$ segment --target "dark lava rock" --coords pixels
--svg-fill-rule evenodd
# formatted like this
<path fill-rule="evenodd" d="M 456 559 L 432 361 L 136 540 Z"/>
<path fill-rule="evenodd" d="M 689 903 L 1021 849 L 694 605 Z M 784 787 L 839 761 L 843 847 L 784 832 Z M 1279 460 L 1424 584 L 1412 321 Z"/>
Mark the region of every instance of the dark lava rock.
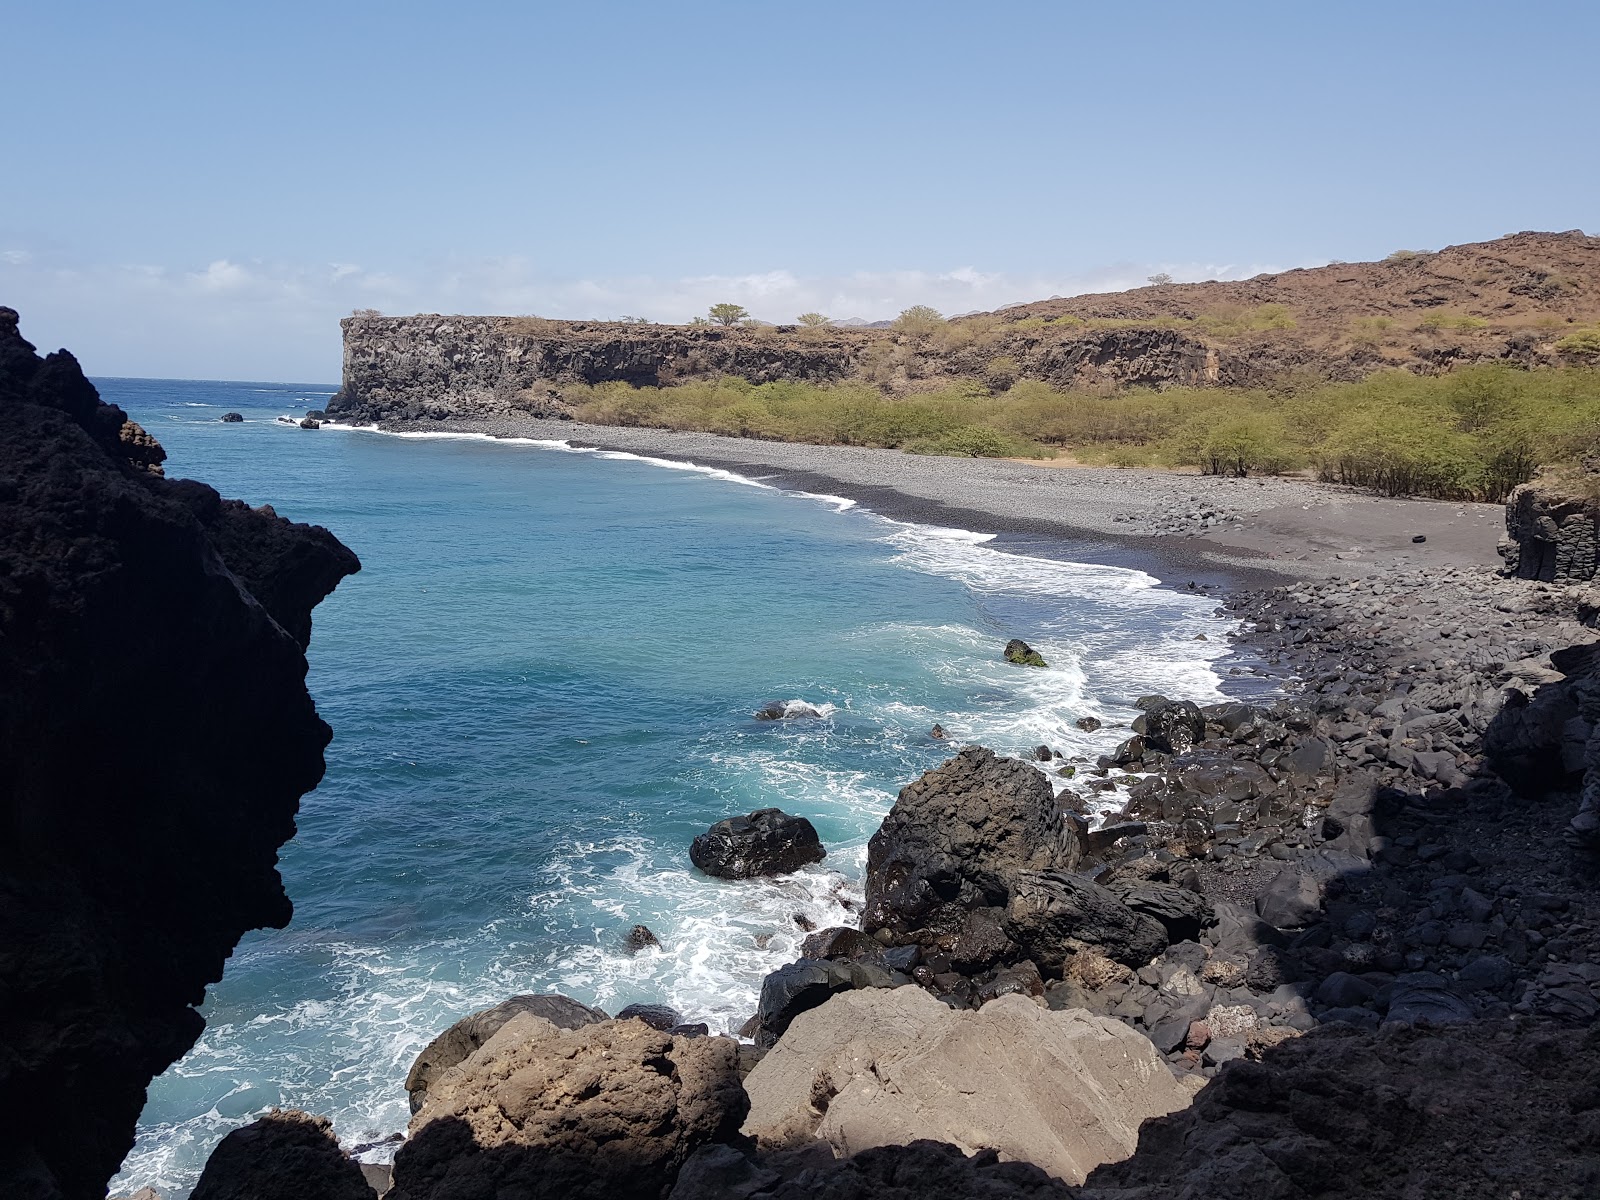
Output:
<path fill-rule="evenodd" d="M 1129 908 L 1154 918 L 1165 928 L 1169 940 L 1175 943 L 1196 941 L 1204 930 L 1216 924 L 1217 918 L 1208 900 L 1198 892 L 1171 884 L 1151 881 L 1113 881 L 1107 888 Z"/>
<path fill-rule="evenodd" d="M 374 1194 L 360 1166 L 342 1152 L 328 1119 L 299 1111 L 273 1109 L 266 1115 L 226 1135 L 213 1151 L 189 1200 L 372 1200 Z"/>
<path fill-rule="evenodd" d="M 1159 920 L 1126 906 L 1112 891 L 1082 876 L 1059 871 L 1020 873 L 1016 881 L 1015 892 L 1006 910 L 1008 930 L 1030 958 L 1046 971 L 1058 972 L 1072 952 L 1068 940 L 1097 947 L 1110 958 L 1136 969 L 1150 962 L 1168 946 L 1168 937 Z"/>
<path fill-rule="evenodd" d="M 1020 870 L 1049 868 L 1072 869 L 1083 856 L 1076 823 L 1062 811 L 1044 774 L 1016 759 L 1001 758 L 983 747 L 970 747 L 905 788 L 869 844 L 863 929 L 872 935 L 886 929 L 888 942 L 951 943 L 960 934 L 970 909 L 1003 907 L 1010 897 L 1012 881 Z"/>
<path fill-rule="evenodd" d="M 360 563 L 327 531 L 266 517 L 199 484 L 162 478 L 163 448 L 115 406 L 104 404 L 67 351 L 40 358 L 20 335 L 15 311 L 0 307 L 0 990 L 1 1196 L 100 1196 L 130 1147 L 148 1081 L 189 1050 L 205 1025 L 196 1007 L 246 930 L 286 925 L 292 911 L 277 870 L 278 850 L 292 834 L 299 801 L 322 777 L 330 730 L 318 717 L 304 683 L 311 609 Z M 271 604 L 256 588 L 274 581 Z"/>
<path fill-rule="evenodd" d="M 799 950 L 803 958 L 826 959 L 841 958 L 874 960 L 881 958 L 883 947 L 876 940 L 857 929 L 846 927 L 830 927 L 806 936 Z"/>
<path fill-rule="evenodd" d="M 1033 751 L 1033 756 L 1036 761 L 1045 762 L 1052 761 L 1054 756 L 1051 748 L 1047 745 L 1042 744 L 1035 747 Z"/>
<path fill-rule="evenodd" d="M 303 429 L 315 430 L 320 428 L 321 423 L 317 420 L 310 417 L 305 417 L 299 423 L 299 427 Z"/>
<path fill-rule="evenodd" d="M 631 927 L 623 940 L 623 949 L 630 954 L 636 954 L 650 947 L 661 947 L 661 943 L 656 935 L 647 926 L 641 924 Z"/>
<path fill-rule="evenodd" d="M 440 1034 L 419 1054 L 405 1080 L 412 1113 L 421 1108 L 429 1084 L 443 1072 L 468 1058 L 517 1014 L 526 1013 L 545 1019 L 560 1028 L 576 1029 L 608 1019 L 605 1013 L 558 994 L 528 994 L 514 997 L 461 1019 Z"/>
<path fill-rule="evenodd" d="M 826 853 L 812 824 L 805 818 L 791 816 L 776 808 L 767 808 L 718 822 L 705 833 L 694 839 L 690 849 L 691 862 L 706 874 L 725 879 L 737 879 L 788 873 L 824 859 Z"/>
<path fill-rule="evenodd" d="M 895 986 L 896 980 L 887 970 L 873 965 L 849 962 L 801 959 L 767 975 L 763 981 L 756 1015 L 747 1026 L 756 1045 L 765 1049 L 774 1045 L 796 1016 L 820 1005 L 836 993 L 860 988 Z"/>
<path fill-rule="evenodd" d="M 936 723 L 930 730 L 930 737 L 939 740 L 943 740 L 947 738 L 948 734 L 941 725 Z"/>
<path fill-rule="evenodd" d="M 242 423 L 244 419 L 242 414 L 235 412 L 229 412 L 222 415 L 220 419 L 223 423 Z"/>
<path fill-rule="evenodd" d="M 1160 698 L 1162 703 L 1145 708 L 1143 719 L 1145 744 L 1158 751 L 1173 754 L 1183 753 L 1205 738 L 1205 719 L 1197 705 L 1188 701 L 1177 702 Z"/>
<path fill-rule="evenodd" d="M 616 1020 L 636 1019 L 661 1032 L 670 1032 L 682 1023 L 682 1015 L 670 1006 L 654 1004 L 637 1003 L 628 1005 L 616 1014 Z"/>
<path fill-rule="evenodd" d="M 1091 716 L 1079 717 L 1075 723 L 1077 728 L 1085 732 L 1094 732 L 1102 727 L 1102 722 L 1096 718 Z"/>
<path fill-rule="evenodd" d="M 1004 651 L 1005 660 L 1014 664 L 1038 667 L 1044 667 L 1048 665 L 1041 655 L 1020 639 L 1012 639 L 1006 645 Z"/>
<path fill-rule="evenodd" d="M 307 418 L 321 422 L 328 421 L 327 415 L 324 410 L 316 409 L 310 409 L 304 414 Z"/>

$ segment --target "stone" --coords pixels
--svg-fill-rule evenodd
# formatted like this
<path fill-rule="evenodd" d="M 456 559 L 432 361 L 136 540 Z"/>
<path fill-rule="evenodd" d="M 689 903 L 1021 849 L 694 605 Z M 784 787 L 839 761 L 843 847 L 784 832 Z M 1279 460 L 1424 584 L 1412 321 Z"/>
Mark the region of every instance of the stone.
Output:
<path fill-rule="evenodd" d="M 605 1013 L 558 994 L 526 994 L 517 996 L 463 1018 L 438 1035 L 415 1059 L 404 1082 L 413 1114 L 420 1109 L 432 1081 L 476 1052 L 516 1015 L 525 1014 L 537 1016 L 560 1028 L 576 1029 L 608 1019 Z"/>
<path fill-rule="evenodd" d="M 1197 705 L 1188 701 L 1172 701 L 1161 698 L 1164 702 L 1144 708 L 1144 739 L 1150 748 L 1169 754 L 1181 754 L 1191 749 L 1205 737 L 1205 719 Z"/>
<path fill-rule="evenodd" d="M 798 1014 L 820 1005 L 836 993 L 859 988 L 878 988 L 891 986 L 895 982 L 889 972 L 880 967 L 844 961 L 802 959 L 768 974 L 763 980 L 757 1011 L 752 1021 L 749 1034 L 758 1047 L 766 1048 L 774 1045 Z"/>
<path fill-rule="evenodd" d="M 810 934 L 801 942 L 800 953 L 802 958 L 821 959 L 843 958 L 869 960 L 882 960 L 884 947 L 874 939 L 857 929 L 846 927 L 829 927 Z"/>
<path fill-rule="evenodd" d="M 372 1200 L 373 1192 L 360 1167 L 341 1150 L 328 1119 L 299 1111 L 273 1109 L 266 1115 L 228 1134 L 216 1145 L 189 1200 Z"/>
<path fill-rule="evenodd" d="M 623 939 L 623 949 L 631 955 L 652 947 L 660 948 L 661 944 L 657 936 L 646 926 L 641 924 L 632 926 Z"/>
<path fill-rule="evenodd" d="M 1003 1159 L 1032 1163 L 1068 1183 L 1080 1184 L 1096 1166 L 1132 1153 L 1142 1121 L 1183 1108 L 1189 1101 L 1147 1039 L 1122 1023 L 1078 1010 L 1053 1012 L 1018 994 L 1004 995 L 975 1011 L 955 1012 L 915 987 L 885 992 L 848 992 L 799 1017 L 783 1040 L 752 1071 L 746 1083 L 752 1106 L 743 1130 L 765 1147 L 782 1148 L 820 1138 L 845 1155 L 926 1138 L 951 1143 L 965 1153 L 993 1149 Z"/>
<path fill-rule="evenodd" d="M 321 422 L 311 417 L 305 417 L 299 423 L 299 428 L 309 430 L 316 430 L 321 428 Z"/>
<path fill-rule="evenodd" d="M 1044 970 L 1059 972 L 1077 944 L 1095 947 L 1116 962 L 1135 968 L 1145 965 L 1167 948 L 1168 940 L 1163 926 L 1156 919 L 1126 906 L 1113 892 L 1085 877 L 1058 871 L 1020 873 L 1016 879 L 1014 894 L 1006 910 L 1008 931 L 1028 956 Z"/>
<path fill-rule="evenodd" d="M 1442 978 L 1424 973 L 1401 974 L 1391 992 L 1384 1025 L 1410 1024 L 1447 1025 L 1471 1021 L 1475 1015 L 1471 1004 L 1452 992 Z"/>
<path fill-rule="evenodd" d="M 825 858 L 826 853 L 812 824 L 807 818 L 791 816 L 776 808 L 763 808 L 746 815 L 724 819 L 694 839 L 690 849 L 690 860 L 706 874 L 725 879 L 743 879 L 758 876 L 790 873 Z"/>
<path fill-rule="evenodd" d="M 631 1019 L 640 1020 L 650 1027 L 662 1032 L 670 1032 L 682 1023 L 682 1016 L 678 1011 L 667 1005 L 635 1003 L 625 1007 L 616 1014 L 615 1020 L 621 1021 Z"/>
<path fill-rule="evenodd" d="M 235 412 L 229 412 L 222 415 L 220 419 L 223 423 L 242 423 L 244 419 L 242 414 Z"/>
<path fill-rule="evenodd" d="M 1048 665 L 1041 655 L 1021 639 L 1010 639 L 1004 649 L 1004 657 L 1006 661 L 1011 663 L 1036 667 L 1044 667 Z"/>
<path fill-rule="evenodd" d="M 1051 749 L 1048 745 L 1042 744 L 1035 747 L 1033 751 L 1033 757 L 1035 761 L 1044 762 L 1052 761 L 1054 755 Z"/>
<path fill-rule="evenodd" d="M 1102 722 L 1097 718 L 1090 716 L 1085 716 L 1077 719 L 1074 724 L 1081 731 L 1093 733 L 1102 727 Z"/>
<path fill-rule="evenodd" d="M 960 933 L 970 910 L 1005 906 L 1017 873 L 1027 869 L 1076 866 L 1084 854 L 1077 823 L 1063 811 L 1043 773 L 1018 760 L 999 757 L 983 747 L 970 747 L 905 788 L 869 843 L 862 929 L 887 944 L 911 942 L 948 947 Z"/>
<path fill-rule="evenodd" d="M 1314 994 L 1318 1003 L 1336 1008 L 1348 1008 L 1359 1007 L 1373 998 L 1377 990 L 1373 985 L 1347 972 L 1336 972 L 1326 977 L 1318 986 Z"/>
<path fill-rule="evenodd" d="M 749 1108 L 740 1079 L 739 1043 L 724 1037 L 673 1037 L 635 1021 L 607 1021 L 567 1031 L 529 1014 L 519 1014 L 467 1059 L 436 1079 L 395 1160 L 392 1200 L 463 1200 L 511 1196 L 540 1200 L 606 1196 L 622 1200 L 661 1200 L 689 1156 L 701 1146 L 733 1140 Z"/>
<path fill-rule="evenodd" d="M 1210 904 L 1203 895 L 1193 890 L 1155 881 L 1114 881 L 1107 886 L 1127 907 L 1156 919 L 1164 926 L 1169 941 L 1176 943 L 1197 940 L 1203 931 L 1216 923 L 1217 918 Z"/>

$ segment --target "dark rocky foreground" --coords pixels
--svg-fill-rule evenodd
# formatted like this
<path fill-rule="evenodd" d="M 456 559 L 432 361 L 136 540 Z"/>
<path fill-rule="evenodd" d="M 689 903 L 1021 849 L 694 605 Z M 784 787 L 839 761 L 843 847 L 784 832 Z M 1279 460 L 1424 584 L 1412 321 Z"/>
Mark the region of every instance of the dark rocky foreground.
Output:
<path fill-rule="evenodd" d="M 246 929 L 284 926 L 292 911 L 275 866 L 277 850 L 293 833 L 299 797 L 318 784 L 329 734 L 304 686 L 311 609 L 360 564 L 332 535 L 229 500 L 199 482 L 163 479 L 161 447 L 118 408 L 102 403 L 69 353 L 39 357 L 19 333 L 16 312 L 0 307 L 0 1196 L 98 1200 L 129 1147 L 148 1081 L 189 1049 L 204 1026 L 196 1007 Z"/>

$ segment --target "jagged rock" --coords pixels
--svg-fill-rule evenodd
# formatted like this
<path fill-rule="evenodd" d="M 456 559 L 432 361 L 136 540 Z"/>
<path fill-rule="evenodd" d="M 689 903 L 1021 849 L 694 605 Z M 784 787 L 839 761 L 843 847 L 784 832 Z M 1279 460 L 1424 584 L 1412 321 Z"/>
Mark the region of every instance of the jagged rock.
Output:
<path fill-rule="evenodd" d="M 966 1153 L 991 1148 L 1007 1159 L 1031 1162 L 1065 1181 L 1078 1184 L 1096 1165 L 1124 1157 L 1133 1149 L 1141 1121 L 1185 1107 L 1189 1100 L 1146 1038 L 1121 1023 L 1079 1011 L 1052 1012 L 1021 994 L 1002 995 L 974 1013 L 953 1011 L 917 988 L 845 993 L 798 1017 L 782 1040 L 757 1065 L 745 1083 L 752 1105 L 743 1131 L 767 1147 L 784 1148 L 820 1137 L 842 1154 L 927 1138 L 952 1143 Z"/>
<path fill-rule="evenodd" d="M 1032 960 L 1045 970 L 1059 972 L 1077 944 L 1096 947 L 1113 960 L 1135 969 L 1148 963 L 1165 949 L 1169 941 L 1162 925 L 1156 919 L 1127 906 L 1110 890 L 1084 877 L 1058 871 L 1020 873 L 1006 911 L 1009 932 Z"/>
<path fill-rule="evenodd" d="M 299 423 L 300 429 L 315 430 L 320 429 L 321 422 L 308 416 L 303 418 Z"/>
<path fill-rule="evenodd" d="M 1011 663 L 1036 667 L 1044 667 L 1048 665 L 1041 655 L 1025 642 L 1020 639 L 1011 639 L 1004 648 L 1004 657 L 1006 661 Z"/>
<path fill-rule="evenodd" d="M 537 1016 L 560 1028 L 575 1029 L 609 1019 L 605 1013 L 558 994 L 527 994 L 514 997 L 461 1019 L 437 1036 L 416 1058 L 405 1080 L 413 1114 L 421 1108 L 430 1084 L 444 1072 L 460 1063 L 479 1049 L 516 1015 L 525 1014 Z"/>
<path fill-rule="evenodd" d="M 671 1032 L 682 1023 L 682 1015 L 676 1010 L 666 1005 L 635 1003 L 626 1006 L 616 1014 L 615 1020 L 636 1019 L 661 1032 Z"/>
<path fill-rule="evenodd" d="M 373 1192 L 360 1167 L 341 1150 L 328 1119 L 295 1110 L 276 1110 L 226 1135 L 211 1154 L 189 1200 L 372 1200 Z"/>
<path fill-rule="evenodd" d="M 224 537 L 191 510 L 184 493 L 206 488 L 162 479 L 160 446 L 97 393 L 65 350 L 41 359 L 20 335 L 16 311 L 0 307 L 0 706 L 0 1047 L 4 1153 L 0 1153 L 0 1195 L 99 1197 L 130 1147 L 148 1082 L 191 1047 L 204 1027 L 196 1006 L 246 929 L 284 926 L 292 912 L 276 868 L 278 849 L 293 833 L 298 800 L 321 779 L 330 730 L 318 717 L 304 683 L 311 610 L 359 561 L 327 531 L 265 520 L 240 505 Z M 255 587 L 297 558 L 301 564 L 266 606 Z"/>
<path fill-rule="evenodd" d="M 244 420 L 242 414 L 235 412 L 229 412 L 222 415 L 220 419 L 223 423 L 242 423 Z"/>
<path fill-rule="evenodd" d="M 808 935 L 802 942 L 800 951 L 803 958 L 828 959 L 841 958 L 875 960 L 881 959 L 883 947 L 874 939 L 857 929 L 846 927 L 830 927 Z"/>
<path fill-rule="evenodd" d="M 707 874 L 726 879 L 739 879 L 792 872 L 811 863 L 822 861 L 826 853 L 812 824 L 807 818 L 791 816 L 776 808 L 764 808 L 751 813 L 722 820 L 694 839 L 690 849 L 690 857 L 695 866 Z"/>
<path fill-rule="evenodd" d="M 1168 940 L 1175 943 L 1198 940 L 1203 930 L 1215 924 L 1217 918 L 1208 900 L 1201 894 L 1190 889 L 1148 880 L 1113 880 L 1107 888 L 1132 910 L 1154 917 L 1166 929 Z"/>
<path fill-rule="evenodd" d="M 1010 897 L 1012 880 L 1020 870 L 1054 867 L 1071 870 L 1083 857 L 1078 827 L 1062 810 L 1043 774 L 1019 760 L 1000 758 L 983 747 L 970 747 L 905 788 L 869 844 L 863 929 L 871 934 L 884 929 L 890 942 L 953 943 L 972 909 L 1003 907 Z"/>
<path fill-rule="evenodd" d="M 1079 729 L 1085 732 L 1094 732 L 1102 727 L 1102 722 L 1096 718 L 1091 716 L 1079 717 L 1075 722 L 1075 726 Z"/>
<path fill-rule="evenodd" d="M 634 1021 L 607 1021 L 572 1030 L 559 1029 L 538 1017 L 519 1013 L 469 1058 L 436 1079 L 395 1161 L 393 1200 L 493 1200 L 511 1195 L 533 1200 L 659 1200 L 671 1187 L 683 1162 L 699 1146 L 733 1139 L 749 1108 L 740 1080 L 738 1042 L 722 1037 L 673 1037 Z"/>
<path fill-rule="evenodd" d="M 1586 582 L 1594 577 L 1600 557 L 1600 506 L 1589 496 L 1571 494 L 1548 478 L 1514 487 L 1506 503 L 1506 537 L 1498 547 L 1508 571 L 1517 578 L 1565 583 Z"/>
<path fill-rule="evenodd" d="M 657 936 L 646 926 L 641 924 L 632 926 L 624 938 L 623 947 L 628 954 L 636 954 L 651 947 L 659 948 L 661 944 Z"/>

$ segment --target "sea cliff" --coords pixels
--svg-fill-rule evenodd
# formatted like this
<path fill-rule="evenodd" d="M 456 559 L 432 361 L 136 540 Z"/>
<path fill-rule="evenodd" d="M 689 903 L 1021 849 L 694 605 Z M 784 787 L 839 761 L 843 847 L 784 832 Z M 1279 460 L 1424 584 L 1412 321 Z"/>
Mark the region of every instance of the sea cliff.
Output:
<path fill-rule="evenodd" d="M 276 868 L 278 848 L 294 833 L 299 798 L 321 780 L 329 733 L 305 687 L 311 609 L 360 563 L 333 535 L 221 497 L 201 482 L 164 479 L 160 444 L 105 402 L 65 350 L 41 359 L 20 335 L 16 311 L 0 307 L 0 1194 L 20 1200 L 97 1200 L 130 1146 L 148 1082 L 190 1048 L 204 1027 L 197 1007 L 245 930 L 286 925 L 293 910 Z"/>

